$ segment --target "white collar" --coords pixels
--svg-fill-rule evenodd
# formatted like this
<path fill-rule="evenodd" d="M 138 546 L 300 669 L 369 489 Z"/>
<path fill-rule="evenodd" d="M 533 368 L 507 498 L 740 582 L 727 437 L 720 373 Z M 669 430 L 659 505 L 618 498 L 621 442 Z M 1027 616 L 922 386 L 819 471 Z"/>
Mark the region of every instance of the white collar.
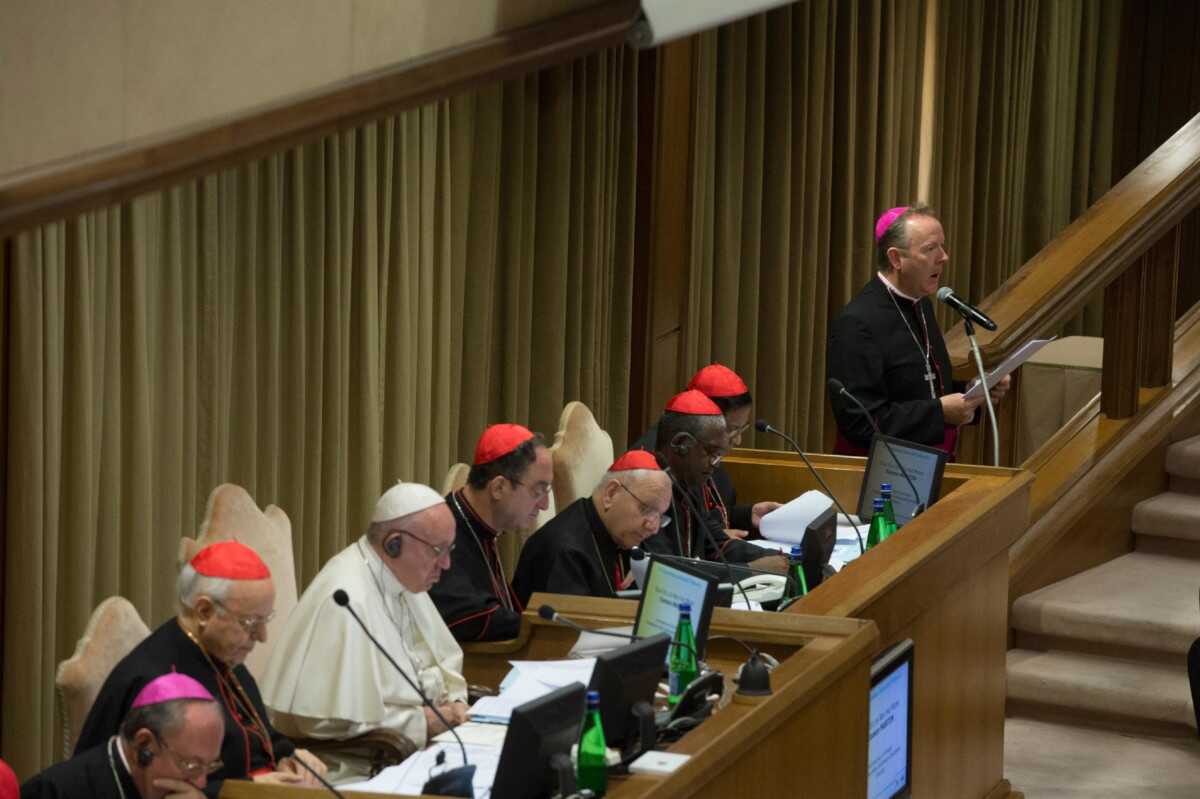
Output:
<path fill-rule="evenodd" d="M 914 303 L 918 302 L 919 298 L 910 297 L 910 296 L 904 293 L 898 288 L 881 272 L 876 272 L 879 278 L 891 292 L 900 297 Z"/>

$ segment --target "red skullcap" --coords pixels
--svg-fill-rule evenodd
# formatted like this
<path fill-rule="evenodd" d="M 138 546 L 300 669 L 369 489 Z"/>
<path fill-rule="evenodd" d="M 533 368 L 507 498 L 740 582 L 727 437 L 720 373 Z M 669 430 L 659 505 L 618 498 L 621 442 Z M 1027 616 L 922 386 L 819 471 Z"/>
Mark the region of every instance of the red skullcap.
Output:
<path fill-rule="evenodd" d="M 666 411 L 690 415 L 722 415 L 720 408 L 702 392 L 695 390 L 688 390 L 674 396 L 665 408 Z"/>
<path fill-rule="evenodd" d="M 474 461 L 475 465 L 486 464 L 511 453 L 521 445 L 534 437 L 533 433 L 523 426 L 516 424 L 503 423 L 490 426 L 482 434 L 477 444 Z"/>
<path fill-rule="evenodd" d="M 0 799 L 19 799 L 19 786 L 14 771 L 2 760 L 0 760 Z"/>
<path fill-rule="evenodd" d="M 190 565 L 200 574 L 208 577 L 237 580 L 257 580 L 270 578 L 270 572 L 267 566 L 253 549 L 236 541 L 222 541 L 205 547 L 192 558 Z"/>
<path fill-rule="evenodd" d="M 887 230 L 894 222 L 897 218 L 909 210 L 909 206 L 898 206 L 890 209 L 883 213 L 878 219 L 875 225 L 875 241 L 879 242 Z"/>
<path fill-rule="evenodd" d="M 721 398 L 741 396 L 750 391 L 742 379 L 732 370 L 722 364 L 714 363 L 700 369 L 692 378 L 686 388 L 697 390 L 711 398 Z"/>
<path fill-rule="evenodd" d="M 634 470 L 652 470 L 661 471 L 655 456 L 646 450 L 634 449 L 625 453 L 612 464 L 609 471 L 614 472 Z"/>

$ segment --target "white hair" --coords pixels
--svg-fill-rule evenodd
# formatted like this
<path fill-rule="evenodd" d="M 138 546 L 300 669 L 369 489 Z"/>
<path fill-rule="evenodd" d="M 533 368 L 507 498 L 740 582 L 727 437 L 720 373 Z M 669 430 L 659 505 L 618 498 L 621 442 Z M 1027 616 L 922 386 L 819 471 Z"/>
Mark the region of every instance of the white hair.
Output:
<path fill-rule="evenodd" d="M 609 481 L 614 480 L 621 482 L 624 486 L 627 482 L 636 483 L 653 474 L 662 472 L 661 470 L 649 469 L 630 469 L 632 470 L 612 471 L 607 471 L 597 486 L 597 490 L 599 490 L 608 484 Z"/>
<path fill-rule="evenodd" d="M 177 592 L 180 604 L 184 607 L 189 609 L 194 608 L 197 599 L 201 596 L 206 596 L 218 602 L 226 601 L 231 591 L 232 581 L 225 578 L 216 578 L 199 574 L 189 562 L 184 565 L 180 572 L 177 582 Z"/>

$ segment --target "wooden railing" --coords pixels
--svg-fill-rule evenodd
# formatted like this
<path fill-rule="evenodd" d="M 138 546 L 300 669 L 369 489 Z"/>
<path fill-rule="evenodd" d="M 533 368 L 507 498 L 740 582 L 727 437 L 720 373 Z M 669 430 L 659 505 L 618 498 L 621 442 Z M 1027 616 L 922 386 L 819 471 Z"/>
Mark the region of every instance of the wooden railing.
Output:
<path fill-rule="evenodd" d="M 1031 338 L 1052 332 L 1076 315 L 1097 291 L 1104 289 L 1104 350 L 1101 410 L 1109 419 L 1131 418 L 1137 411 L 1139 389 L 1168 385 L 1173 343 L 1181 221 L 1200 204 L 1200 119 L 1197 115 L 1027 263 L 981 305 L 999 325 L 998 332 L 979 336 L 985 366 L 998 363 Z M 969 372 L 967 343 L 960 329 L 946 335 L 956 374 Z"/>

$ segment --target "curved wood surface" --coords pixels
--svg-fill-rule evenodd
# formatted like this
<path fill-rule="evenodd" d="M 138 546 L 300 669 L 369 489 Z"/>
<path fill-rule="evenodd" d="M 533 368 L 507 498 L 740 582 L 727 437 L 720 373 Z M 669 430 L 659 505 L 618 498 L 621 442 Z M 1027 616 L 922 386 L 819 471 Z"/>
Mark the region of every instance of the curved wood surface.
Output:
<path fill-rule="evenodd" d="M 0 239 L 34 226 L 100 207 L 117 204 L 134 196 L 274 153 L 292 146 L 490 82 L 502 80 L 573 58 L 597 49 L 621 44 L 637 17 L 641 6 L 632 0 L 611 0 L 561 17 L 342 82 L 325 89 L 212 122 L 7 177 L 0 185 Z"/>
<path fill-rule="evenodd" d="M 999 289 L 980 304 L 999 325 L 998 332 L 979 331 L 977 336 L 985 364 L 997 364 L 1027 340 L 1057 328 L 1079 312 L 1090 298 L 1107 285 L 1181 221 L 1186 214 L 1200 204 L 1200 114 L 1184 126 L 1030 260 Z M 958 326 L 947 334 L 946 340 L 956 371 L 970 369 L 968 343 Z"/>

